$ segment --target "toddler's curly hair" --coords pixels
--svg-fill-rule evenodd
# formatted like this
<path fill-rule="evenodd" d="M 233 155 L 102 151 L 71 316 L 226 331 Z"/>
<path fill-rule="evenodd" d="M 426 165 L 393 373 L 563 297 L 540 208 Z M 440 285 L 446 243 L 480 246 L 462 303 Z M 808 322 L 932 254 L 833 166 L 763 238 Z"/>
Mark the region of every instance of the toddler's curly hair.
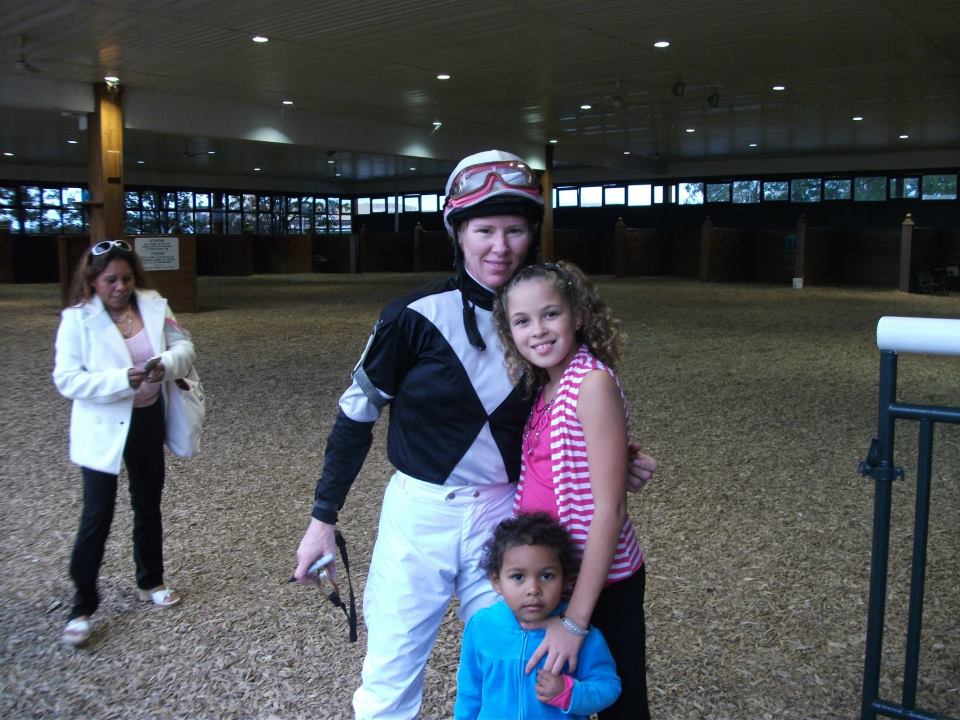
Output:
<path fill-rule="evenodd" d="M 504 554 L 511 548 L 522 545 L 532 545 L 548 547 L 555 550 L 566 582 L 572 580 L 580 567 L 573 541 L 568 532 L 556 519 L 544 512 L 522 514 L 503 520 L 495 529 L 492 536 L 484 545 L 481 567 L 489 577 L 496 577 L 502 569 Z"/>

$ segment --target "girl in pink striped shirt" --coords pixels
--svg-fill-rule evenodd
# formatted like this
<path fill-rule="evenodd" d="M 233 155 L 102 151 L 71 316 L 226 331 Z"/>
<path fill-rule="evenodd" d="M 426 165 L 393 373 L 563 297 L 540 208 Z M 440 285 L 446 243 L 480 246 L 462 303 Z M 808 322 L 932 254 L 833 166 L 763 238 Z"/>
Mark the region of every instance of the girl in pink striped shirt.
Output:
<path fill-rule="evenodd" d="M 600 714 L 601 720 L 616 718 L 649 719 L 645 670 L 644 557 L 626 507 L 628 444 L 626 403 L 615 372 L 622 350 L 622 337 L 616 320 L 591 283 L 575 265 L 562 263 L 525 266 L 499 291 L 495 316 L 511 379 L 524 382 L 537 396 L 523 434 L 521 473 L 514 506 L 515 512 L 545 511 L 558 519 L 571 534 L 583 561 L 565 614 L 538 624 L 547 634 L 527 666 L 528 673 L 545 654 L 545 668 L 555 673 L 575 669 L 578 651 L 591 623 L 606 636 L 624 688 L 618 702 Z"/>

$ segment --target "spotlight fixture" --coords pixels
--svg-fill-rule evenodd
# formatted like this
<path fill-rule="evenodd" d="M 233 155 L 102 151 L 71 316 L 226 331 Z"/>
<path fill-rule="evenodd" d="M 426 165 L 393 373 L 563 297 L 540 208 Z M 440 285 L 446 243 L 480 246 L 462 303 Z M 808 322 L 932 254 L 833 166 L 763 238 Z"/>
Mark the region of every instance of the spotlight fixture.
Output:
<path fill-rule="evenodd" d="M 672 87 L 671 91 L 674 96 L 678 97 L 683 97 L 685 90 L 685 85 L 679 78 Z"/>
<path fill-rule="evenodd" d="M 717 108 L 719 104 L 720 100 L 718 89 L 715 89 L 711 94 L 707 96 L 707 101 L 708 105 L 712 108 Z"/>

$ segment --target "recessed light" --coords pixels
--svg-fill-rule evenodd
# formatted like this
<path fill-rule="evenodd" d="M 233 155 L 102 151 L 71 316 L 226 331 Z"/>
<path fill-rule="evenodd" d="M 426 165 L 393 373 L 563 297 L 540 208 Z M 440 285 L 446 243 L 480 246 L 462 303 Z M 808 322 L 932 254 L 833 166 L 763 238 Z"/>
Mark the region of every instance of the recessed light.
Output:
<path fill-rule="evenodd" d="M 758 146 L 757 143 L 749 143 L 749 147 L 754 148 L 755 148 Z"/>
<path fill-rule="evenodd" d="M 113 84 L 119 83 L 119 78 L 116 76 L 104 76 L 104 81 L 108 83 Z"/>
<path fill-rule="evenodd" d="M 438 128 L 442 126 L 442 122 L 440 121 L 435 121 L 432 123 L 433 127 Z"/>
<path fill-rule="evenodd" d="M 452 77 L 449 74 L 445 73 L 440 73 L 435 77 L 439 80 L 448 80 Z"/>
<path fill-rule="evenodd" d="M 268 37 L 261 35 L 255 35 L 250 39 L 256 43 L 265 43 L 269 41 Z"/>
<path fill-rule="evenodd" d="M 216 151 L 214 150 L 211 150 L 207 151 L 208 156 L 209 155 L 213 155 L 216 154 Z"/>
<path fill-rule="evenodd" d="M 654 47 L 659 48 L 665 48 L 670 46 L 670 42 L 665 40 L 661 40 L 654 43 Z"/>
<path fill-rule="evenodd" d="M 412 171 L 416 171 L 416 168 L 414 167 L 410 167 L 409 170 Z"/>
<path fill-rule="evenodd" d="M 692 128 L 687 128 L 685 131 L 685 132 L 690 133 L 694 133 L 696 129 Z"/>
<path fill-rule="evenodd" d="M 551 144 L 557 144 L 559 140 L 555 139 L 550 139 L 547 141 Z"/>
<path fill-rule="evenodd" d="M 901 134 L 900 136 L 899 134 L 899 139 L 908 139 L 910 135 L 906 134 Z"/>
<path fill-rule="evenodd" d="M 854 121 L 861 121 L 863 120 L 863 116 L 862 116 L 856 115 L 858 116 L 853 116 L 852 119 Z"/>
<path fill-rule="evenodd" d="M 328 159 L 327 162 L 327 164 L 335 164 L 335 160 L 331 159 Z"/>
<path fill-rule="evenodd" d="M 13 157 L 15 156 L 14 153 L 6 151 L 6 152 L 1 153 L 6 157 Z"/>
<path fill-rule="evenodd" d="M 585 104 L 581 104 L 580 109 L 584 110 L 588 110 L 592 109 L 592 105 L 591 105 L 587 103 L 583 103 Z"/>
<path fill-rule="evenodd" d="M 294 103 L 294 101 L 290 100 L 282 100 L 282 104 L 288 106 L 292 106 Z"/>
<path fill-rule="evenodd" d="M 71 139 L 66 141 L 67 143 L 73 145 L 78 144 L 78 141 L 74 139 Z"/>
<path fill-rule="evenodd" d="M 260 172 L 261 170 L 261 168 L 260 167 L 256 167 L 252 169 L 254 170 L 252 171 L 256 172 Z"/>
<path fill-rule="evenodd" d="M 141 165 L 146 163 L 144 162 L 146 161 L 141 160 L 137 160 L 136 163 Z"/>
<path fill-rule="evenodd" d="M 340 177 L 341 175 L 342 174 L 338 172 L 335 175 L 336 177 Z"/>
<path fill-rule="evenodd" d="M 785 91 L 786 89 L 787 88 L 783 85 L 778 85 L 780 84 L 772 86 L 772 90 L 780 92 L 781 91 Z"/>
<path fill-rule="evenodd" d="M 628 151 L 623 151 L 623 155 L 630 155 L 631 153 L 631 151 L 627 150 Z"/>

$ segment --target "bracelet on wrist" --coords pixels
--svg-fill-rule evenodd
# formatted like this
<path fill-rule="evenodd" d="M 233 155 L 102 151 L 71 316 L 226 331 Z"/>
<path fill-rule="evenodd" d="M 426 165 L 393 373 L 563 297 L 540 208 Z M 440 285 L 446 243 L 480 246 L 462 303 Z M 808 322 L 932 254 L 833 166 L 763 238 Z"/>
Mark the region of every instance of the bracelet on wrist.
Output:
<path fill-rule="evenodd" d="M 560 623 L 567 631 L 576 636 L 582 638 L 588 634 L 588 628 L 585 628 L 579 625 L 564 615 L 560 615 Z"/>

